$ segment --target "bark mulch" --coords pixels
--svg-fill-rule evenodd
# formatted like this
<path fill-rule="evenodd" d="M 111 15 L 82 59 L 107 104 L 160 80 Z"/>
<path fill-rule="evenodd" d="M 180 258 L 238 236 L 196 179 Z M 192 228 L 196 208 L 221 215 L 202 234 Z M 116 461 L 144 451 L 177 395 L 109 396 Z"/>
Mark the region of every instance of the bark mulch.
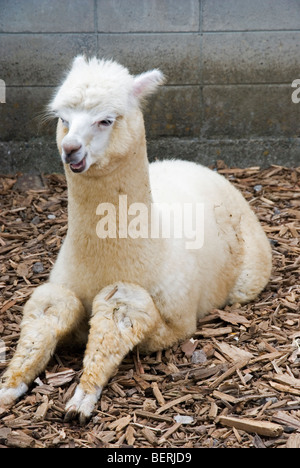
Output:
<path fill-rule="evenodd" d="M 293 169 L 275 165 L 267 169 L 254 168 L 228 168 L 220 161 L 216 169 L 230 180 L 241 190 L 260 219 L 272 245 L 274 269 L 270 283 L 255 301 L 243 306 L 235 304 L 222 310 L 212 310 L 210 314 L 199 322 L 198 329 L 192 338 L 165 351 L 142 357 L 136 350 L 128 355 L 105 389 L 91 421 L 83 428 L 76 422 L 63 423 L 64 405 L 71 395 L 80 377 L 83 351 L 57 350 L 45 372 L 36 379 L 28 394 L 9 410 L 0 411 L 0 447 L 152 447 L 194 448 L 201 447 L 300 447 L 300 241 L 300 168 Z M 18 339 L 23 305 L 33 289 L 46 280 L 67 230 L 67 186 L 63 175 L 33 176 L 31 180 L 17 176 L 0 176 L 0 375 L 5 368 L 14 351 Z"/>

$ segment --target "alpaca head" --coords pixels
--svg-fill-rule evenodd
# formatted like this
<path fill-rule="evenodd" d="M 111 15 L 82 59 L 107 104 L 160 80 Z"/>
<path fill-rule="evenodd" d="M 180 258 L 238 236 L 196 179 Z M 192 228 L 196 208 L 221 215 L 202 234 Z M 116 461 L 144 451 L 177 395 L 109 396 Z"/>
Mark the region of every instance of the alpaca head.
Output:
<path fill-rule="evenodd" d="M 71 69 L 49 105 L 50 113 L 59 118 L 58 129 L 58 144 L 64 164 L 68 165 L 71 171 L 77 173 L 86 173 L 92 165 L 103 170 L 114 166 L 130 146 L 133 132 L 128 131 L 134 127 L 130 119 L 136 119 L 138 126 L 141 119 L 139 108 L 141 101 L 155 90 L 158 85 L 163 82 L 163 74 L 157 69 L 134 76 L 130 75 L 127 69 L 115 62 L 102 60 L 95 58 L 87 60 L 84 56 L 79 56 L 74 59 Z"/>

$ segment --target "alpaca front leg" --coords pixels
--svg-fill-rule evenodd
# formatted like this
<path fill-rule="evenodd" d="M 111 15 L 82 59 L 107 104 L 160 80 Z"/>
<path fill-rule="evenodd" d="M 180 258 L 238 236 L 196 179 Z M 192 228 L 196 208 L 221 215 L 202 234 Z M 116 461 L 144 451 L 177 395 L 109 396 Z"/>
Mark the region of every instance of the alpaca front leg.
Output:
<path fill-rule="evenodd" d="M 147 291 L 137 285 L 119 282 L 104 289 L 94 298 L 89 337 L 83 364 L 84 368 L 82 377 L 74 395 L 66 406 L 66 421 L 70 420 L 79 415 L 79 419 L 82 424 L 90 417 L 104 386 L 128 352 L 150 335 L 162 322 L 160 315 Z"/>
<path fill-rule="evenodd" d="M 63 287 L 52 283 L 47 283 L 37 288 L 29 299 L 24 308 L 24 313 L 21 325 L 21 332 L 19 342 L 15 353 L 7 369 L 2 378 L 3 382 L 0 391 L 0 407 L 10 405 L 18 398 L 27 391 L 29 385 L 39 373 L 43 371 L 55 350 L 57 343 L 74 329 L 84 317 L 85 311 L 80 301 L 74 294 L 74 293 Z"/>

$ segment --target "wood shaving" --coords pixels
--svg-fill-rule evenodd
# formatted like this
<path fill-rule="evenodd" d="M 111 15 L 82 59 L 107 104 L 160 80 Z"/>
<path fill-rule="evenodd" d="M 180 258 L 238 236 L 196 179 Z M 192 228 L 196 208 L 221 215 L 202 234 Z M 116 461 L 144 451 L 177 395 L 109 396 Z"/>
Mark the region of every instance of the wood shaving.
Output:
<path fill-rule="evenodd" d="M 300 169 L 275 166 L 262 170 L 258 167 L 246 168 L 229 168 L 219 162 L 216 169 L 240 189 L 263 225 L 273 247 L 273 272 L 269 284 L 256 300 L 246 305 L 235 304 L 222 310 L 214 310 L 200 321 L 188 349 L 180 343 L 165 351 L 143 356 L 134 351 L 127 356 L 105 389 L 90 422 L 83 428 L 76 422 L 64 423 L 64 406 L 79 381 L 82 368 L 83 350 L 58 349 L 45 370 L 33 384 L 28 394 L 9 410 L 0 410 L 0 447 L 50 447 L 89 448 L 150 447 L 154 446 L 170 448 L 224 447 L 241 448 L 257 447 L 278 448 L 300 446 L 300 186 Z M 12 357 L 19 335 L 23 306 L 34 288 L 46 281 L 67 231 L 67 186 L 63 175 L 55 174 L 41 177 L 42 183 L 35 188 L 32 183 L 24 192 L 24 176 L 21 185 L 15 185 L 20 175 L 0 176 L 0 338 L 4 344 L 7 360 Z M 199 365 L 192 362 L 193 351 L 201 350 L 206 357 Z M 192 417 L 191 424 L 173 423 L 177 415 Z M 0 360 L 0 374 L 5 368 L 7 363 Z"/>

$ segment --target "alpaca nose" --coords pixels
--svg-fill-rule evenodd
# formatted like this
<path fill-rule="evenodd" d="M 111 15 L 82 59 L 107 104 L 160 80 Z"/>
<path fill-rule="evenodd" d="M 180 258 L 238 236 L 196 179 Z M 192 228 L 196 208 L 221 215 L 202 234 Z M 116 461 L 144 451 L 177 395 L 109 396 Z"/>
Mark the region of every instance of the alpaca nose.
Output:
<path fill-rule="evenodd" d="M 65 154 L 66 159 L 70 160 L 72 157 L 73 156 L 81 149 L 82 145 L 78 142 L 73 141 L 73 142 L 64 143 L 62 146 L 63 149 Z"/>

